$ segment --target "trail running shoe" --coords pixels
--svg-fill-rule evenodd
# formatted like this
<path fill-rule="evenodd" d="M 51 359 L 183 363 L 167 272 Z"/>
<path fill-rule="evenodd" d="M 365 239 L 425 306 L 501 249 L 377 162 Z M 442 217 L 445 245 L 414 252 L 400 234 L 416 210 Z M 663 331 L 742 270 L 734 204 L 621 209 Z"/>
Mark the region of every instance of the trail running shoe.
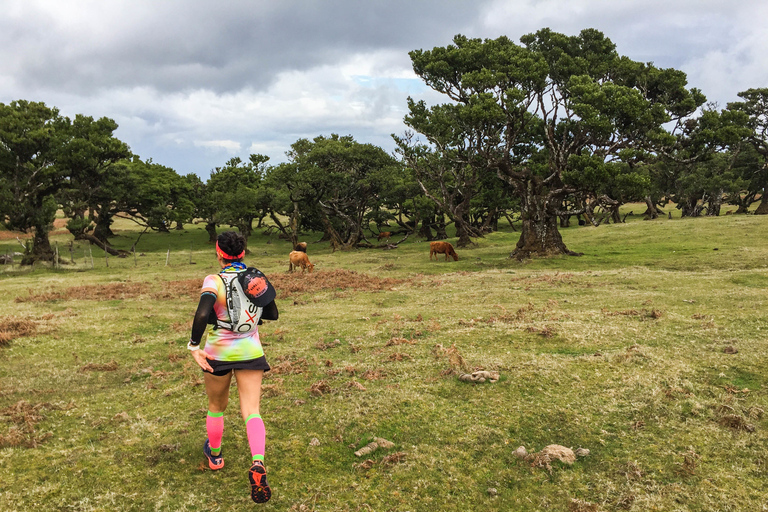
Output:
<path fill-rule="evenodd" d="M 249 471 L 249 478 L 251 485 L 251 497 L 254 502 L 259 503 L 266 503 L 271 497 L 271 490 L 267 482 L 266 470 L 262 461 L 255 461 Z"/>
<path fill-rule="evenodd" d="M 206 439 L 203 450 L 205 457 L 207 458 L 210 469 L 214 470 L 218 470 L 224 467 L 224 461 L 221 453 L 218 455 L 212 455 L 210 446 L 208 438 Z"/>

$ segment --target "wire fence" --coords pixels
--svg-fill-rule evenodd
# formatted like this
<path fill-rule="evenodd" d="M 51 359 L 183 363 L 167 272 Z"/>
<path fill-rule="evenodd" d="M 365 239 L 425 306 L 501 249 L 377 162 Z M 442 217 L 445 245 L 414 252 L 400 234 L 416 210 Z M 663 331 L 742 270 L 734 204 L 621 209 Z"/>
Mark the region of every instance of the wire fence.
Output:
<path fill-rule="evenodd" d="M 88 241 L 72 241 L 65 244 L 60 244 L 56 242 L 52 245 L 53 255 L 53 260 L 49 262 L 36 262 L 31 265 L 21 265 L 25 253 L 6 248 L 0 255 L 1 261 L 0 272 L 7 273 L 25 273 L 41 268 L 65 271 L 76 271 L 95 270 L 109 268 L 130 268 L 154 266 L 164 266 L 173 267 L 196 264 L 196 260 L 210 253 L 210 247 L 195 250 L 194 243 L 190 243 L 189 247 L 185 249 L 169 245 L 166 251 L 138 252 L 134 250 L 128 252 L 122 251 L 120 255 L 112 255 L 107 251 Z"/>

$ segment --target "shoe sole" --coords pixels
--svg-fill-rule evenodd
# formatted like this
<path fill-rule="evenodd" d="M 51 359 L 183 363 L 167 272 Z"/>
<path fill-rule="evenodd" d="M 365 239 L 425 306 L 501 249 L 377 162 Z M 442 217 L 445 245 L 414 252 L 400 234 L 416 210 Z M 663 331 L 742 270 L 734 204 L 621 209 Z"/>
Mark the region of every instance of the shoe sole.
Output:
<path fill-rule="evenodd" d="M 266 503 L 271 497 L 271 490 L 266 480 L 266 473 L 263 467 L 257 466 L 249 471 L 249 478 L 251 485 L 251 497 L 254 502 L 259 503 Z"/>
<path fill-rule="evenodd" d="M 218 465 L 214 465 L 212 461 L 209 459 L 208 458 L 209 468 L 212 470 L 219 470 L 223 468 L 224 467 L 224 463 L 223 461 Z"/>

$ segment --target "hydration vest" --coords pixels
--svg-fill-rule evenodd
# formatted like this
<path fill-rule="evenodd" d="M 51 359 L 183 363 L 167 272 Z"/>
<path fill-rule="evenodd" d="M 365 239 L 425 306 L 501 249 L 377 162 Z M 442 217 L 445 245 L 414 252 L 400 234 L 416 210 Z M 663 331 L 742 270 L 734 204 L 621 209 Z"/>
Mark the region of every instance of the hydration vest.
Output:
<path fill-rule="evenodd" d="M 229 322 L 216 318 L 215 328 L 223 328 L 238 333 L 247 333 L 256 329 L 265 306 L 275 299 L 275 291 L 264 274 L 251 266 L 242 271 L 234 272 L 223 272 L 218 275 L 223 280 L 226 297 L 226 305 L 229 318 Z"/>

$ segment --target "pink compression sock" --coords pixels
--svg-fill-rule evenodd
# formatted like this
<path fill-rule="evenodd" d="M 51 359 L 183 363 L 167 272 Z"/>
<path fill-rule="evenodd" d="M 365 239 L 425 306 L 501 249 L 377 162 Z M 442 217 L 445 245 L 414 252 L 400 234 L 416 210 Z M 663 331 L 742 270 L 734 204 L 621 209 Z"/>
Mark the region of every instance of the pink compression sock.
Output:
<path fill-rule="evenodd" d="M 252 461 L 260 460 L 263 461 L 265 452 L 265 442 L 266 434 L 264 424 L 260 415 L 258 414 L 251 414 L 245 421 L 247 435 L 252 455 Z"/>
<path fill-rule="evenodd" d="M 206 428 L 212 455 L 219 455 L 220 453 L 224 427 L 223 412 L 219 413 L 214 413 L 209 410 L 206 419 Z"/>

